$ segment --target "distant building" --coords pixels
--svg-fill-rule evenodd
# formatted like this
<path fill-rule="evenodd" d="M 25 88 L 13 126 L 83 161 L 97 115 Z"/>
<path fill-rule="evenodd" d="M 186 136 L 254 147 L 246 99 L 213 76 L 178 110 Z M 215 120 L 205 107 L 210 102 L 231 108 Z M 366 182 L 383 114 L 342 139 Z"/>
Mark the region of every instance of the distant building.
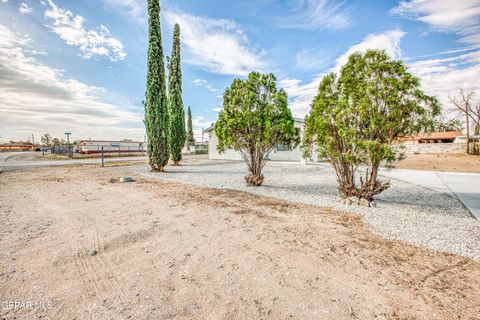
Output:
<path fill-rule="evenodd" d="M 200 142 L 196 141 L 193 143 L 186 143 L 183 149 L 182 150 L 182 154 L 191 154 L 189 155 L 196 154 L 207 154 L 208 152 L 208 142 Z"/>
<path fill-rule="evenodd" d="M 419 133 L 415 136 L 409 136 L 399 137 L 396 141 L 407 144 L 433 143 L 453 143 L 456 138 L 463 134 L 459 131 L 448 131 L 444 132 L 429 132 Z"/>
<path fill-rule="evenodd" d="M 42 146 L 32 144 L 31 142 L 17 142 L 11 141 L 11 142 L 4 144 L 0 144 L 0 151 L 24 151 L 33 150 L 37 148 L 39 148 Z"/>
<path fill-rule="evenodd" d="M 115 141 L 105 140 L 79 140 L 77 147 L 78 152 L 82 154 L 90 154 L 101 153 L 103 148 L 103 153 L 125 153 L 142 152 L 147 151 L 147 144 L 144 142 L 138 142 L 130 140 Z"/>
<path fill-rule="evenodd" d="M 230 149 L 220 154 L 217 149 L 218 144 L 218 140 L 215 134 L 214 125 L 213 125 L 203 131 L 208 135 L 208 158 L 218 160 L 243 160 L 240 152 Z M 299 147 L 289 150 L 286 146 L 278 145 L 268 156 L 268 160 L 279 161 L 302 161 L 303 157 Z M 294 118 L 294 126 L 300 130 L 301 135 L 303 135 L 304 124 L 305 124 L 304 120 L 299 118 Z"/>

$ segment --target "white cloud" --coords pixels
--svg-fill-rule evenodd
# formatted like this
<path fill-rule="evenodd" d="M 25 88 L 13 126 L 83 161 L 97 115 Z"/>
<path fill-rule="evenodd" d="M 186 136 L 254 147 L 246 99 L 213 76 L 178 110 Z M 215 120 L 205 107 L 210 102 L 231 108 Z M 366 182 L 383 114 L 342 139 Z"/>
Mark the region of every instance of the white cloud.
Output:
<path fill-rule="evenodd" d="M 339 72 L 341 68 L 347 61 L 350 54 L 357 51 L 365 51 L 368 49 L 383 49 L 393 58 L 400 58 L 402 54 L 400 46 L 400 40 L 406 34 L 400 30 L 391 30 L 383 33 L 376 33 L 368 35 L 365 39 L 358 43 L 353 45 L 335 60 L 335 66 L 324 73 L 314 76 L 310 82 L 304 83 L 300 80 L 287 78 L 279 81 L 279 85 L 286 90 L 289 97 L 289 105 L 294 115 L 301 117 L 307 114 L 310 109 L 310 104 L 317 93 L 318 87 L 324 75 L 329 72 Z"/>
<path fill-rule="evenodd" d="M 396 29 L 381 33 L 377 33 L 369 34 L 365 39 L 358 43 L 350 47 L 346 52 L 336 59 L 335 66 L 332 71 L 338 73 L 343 65 L 348 61 L 348 57 L 353 53 L 358 51 L 360 52 L 364 52 L 369 49 L 378 49 L 385 50 L 388 55 L 393 59 L 397 59 L 402 57 L 402 53 L 400 45 L 401 40 L 405 34 L 402 30 Z"/>
<path fill-rule="evenodd" d="M 480 48 L 480 46 L 467 46 L 469 47 L 464 47 L 460 48 L 447 50 L 435 53 L 422 55 L 421 55 L 416 58 L 423 58 L 436 56 L 450 54 L 466 52 L 474 50 Z"/>
<path fill-rule="evenodd" d="M 25 14 L 27 15 L 31 13 L 33 9 L 27 4 L 23 2 L 22 2 L 20 6 L 19 7 L 19 11 L 20 13 Z"/>
<path fill-rule="evenodd" d="M 451 107 L 448 96 L 453 95 L 461 88 L 467 90 L 480 90 L 480 86 L 478 82 L 480 75 L 480 50 L 476 50 L 468 53 L 463 53 L 440 58 L 423 60 L 418 60 L 408 63 L 409 71 L 420 78 L 422 87 L 428 94 L 436 96 L 439 100 L 444 110 L 448 111 Z"/>
<path fill-rule="evenodd" d="M 423 56 L 423 58 L 437 56 L 444 57 L 432 59 L 419 60 L 409 63 L 410 70 L 421 78 L 422 86 L 427 93 L 437 96 L 445 111 L 449 109 L 448 95 L 454 94 L 459 88 L 480 90 L 478 82 L 480 75 L 480 0 L 411 0 L 401 1 L 398 6 L 392 9 L 391 13 L 420 21 L 430 26 L 433 31 L 457 34 L 462 42 L 470 44 L 468 47 L 449 50 L 436 54 Z"/>
<path fill-rule="evenodd" d="M 313 77 L 313 78 L 310 82 L 304 83 L 300 80 L 296 79 L 291 79 L 287 78 L 279 81 L 279 86 L 285 89 L 288 95 L 289 99 L 289 107 L 292 111 L 292 115 L 299 117 L 303 117 L 309 112 L 311 103 L 313 99 L 317 93 L 318 87 L 322 78 L 325 74 L 320 74 Z"/>
<path fill-rule="evenodd" d="M 77 80 L 64 78 L 64 71 L 53 68 L 40 62 L 32 55 L 28 53 L 31 47 L 35 47 L 30 39 L 15 33 L 10 29 L 0 24 L 0 115 L 0 122 L 1 134 L 5 136 L 21 138 L 28 134 L 33 132 L 37 134 L 48 132 L 57 136 L 63 135 L 64 130 L 71 130 L 77 138 L 129 138 L 142 139 L 144 130 L 142 122 L 143 110 L 129 111 L 124 108 L 132 107 L 126 103 L 123 108 L 103 101 L 102 97 L 107 94 L 106 89 L 86 84 Z"/>
<path fill-rule="evenodd" d="M 253 70 L 261 70 L 265 68 L 266 64 L 263 60 L 263 54 L 252 48 L 247 37 L 239 27 L 231 20 L 220 19 L 218 20 L 196 16 L 184 13 L 170 12 L 165 12 L 166 22 L 171 26 L 178 22 L 181 27 L 181 41 L 186 50 L 186 57 L 184 61 L 189 64 L 198 66 L 208 71 L 223 74 L 244 76 Z"/>
<path fill-rule="evenodd" d="M 213 92 L 215 92 L 219 91 L 219 90 L 215 88 L 212 84 L 207 81 L 203 79 L 195 79 L 193 82 L 194 85 L 197 86 L 201 86 L 206 88 L 210 91 Z"/>
<path fill-rule="evenodd" d="M 459 88 L 480 90 L 478 80 L 480 76 L 480 50 L 474 46 L 464 48 L 454 49 L 422 56 L 415 59 L 405 59 L 407 67 L 411 73 L 420 78 L 422 88 L 427 94 L 437 96 L 445 112 L 451 108 L 447 97 L 456 93 Z M 291 112 L 298 116 L 304 116 L 310 109 L 310 105 L 317 92 L 320 81 L 327 72 L 338 72 L 343 64 L 347 61 L 349 55 L 356 51 L 364 51 L 368 49 L 384 49 L 394 60 L 403 58 L 400 42 L 405 33 L 400 30 L 392 30 L 387 32 L 368 35 L 364 40 L 352 46 L 336 59 L 335 66 L 326 72 L 315 76 L 310 82 L 304 83 L 300 80 L 287 78 L 279 81 L 279 85 L 285 89 L 289 95 Z"/>
<path fill-rule="evenodd" d="M 146 23 L 148 19 L 146 9 L 147 9 L 147 5 L 146 1 L 138 0 L 102 0 L 106 5 L 120 12 L 126 16 L 131 18 L 136 21 L 140 23 Z"/>
<path fill-rule="evenodd" d="M 45 50 L 41 49 L 42 50 L 32 49 L 25 49 L 25 52 L 32 55 L 47 55 L 47 52 Z"/>
<path fill-rule="evenodd" d="M 199 116 L 197 117 L 193 117 L 192 122 L 193 127 L 194 135 L 197 141 L 201 141 L 202 137 L 202 130 L 203 130 L 209 127 L 216 122 L 214 121 L 216 120 L 208 120 L 203 116 Z M 207 135 L 203 135 L 204 140 L 205 140 L 209 137 Z"/>
<path fill-rule="evenodd" d="M 90 59 L 94 56 L 102 56 L 108 58 L 113 61 L 119 61 L 125 59 L 127 54 L 124 50 L 123 45 L 119 40 L 111 36 L 108 28 L 103 25 L 95 29 L 88 30 L 84 28 L 84 18 L 78 15 L 74 15 L 71 11 L 58 7 L 52 0 L 43 3 L 49 7 L 45 12 L 45 18 L 52 21 L 52 25 L 47 26 L 69 45 L 78 47 L 82 53 L 81 56 L 86 59 Z"/>
<path fill-rule="evenodd" d="M 296 67 L 303 70 L 309 70 L 322 69 L 330 63 L 330 56 L 328 52 L 321 48 L 309 48 L 311 49 L 300 50 L 295 57 Z"/>
<path fill-rule="evenodd" d="M 351 25 L 350 13 L 351 9 L 345 5 L 345 1 L 323 0 L 299 0 L 297 1 L 292 1 L 293 5 L 282 24 L 283 27 L 315 30 L 330 29 L 343 29 Z"/>
<path fill-rule="evenodd" d="M 467 43 L 480 44 L 480 0 L 411 0 L 407 1 L 401 1 L 399 5 L 391 10 L 392 13 L 421 21 L 431 26 L 434 31 L 455 33 L 461 36 L 463 41 Z"/>
<path fill-rule="evenodd" d="M 194 127 L 201 128 L 206 128 L 212 125 L 215 121 L 216 120 L 208 120 L 203 116 L 192 117 L 192 123 Z"/>
<path fill-rule="evenodd" d="M 218 113 L 222 111 L 223 109 L 223 107 L 217 107 L 212 109 L 213 111 Z"/>

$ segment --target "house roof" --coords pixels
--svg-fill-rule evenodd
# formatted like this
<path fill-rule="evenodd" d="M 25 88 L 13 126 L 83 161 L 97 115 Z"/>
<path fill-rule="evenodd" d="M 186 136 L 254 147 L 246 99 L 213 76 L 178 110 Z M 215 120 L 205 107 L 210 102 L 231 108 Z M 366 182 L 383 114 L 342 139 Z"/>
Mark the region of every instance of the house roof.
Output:
<path fill-rule="evenodd" d="M 458 131 L 449 131 L 445 132 L 432 132 L 420 133 L 416 136 L 417 140 L 452 140 L 456 138 L 457 137 L 462 135 L 462 133 Z"/>

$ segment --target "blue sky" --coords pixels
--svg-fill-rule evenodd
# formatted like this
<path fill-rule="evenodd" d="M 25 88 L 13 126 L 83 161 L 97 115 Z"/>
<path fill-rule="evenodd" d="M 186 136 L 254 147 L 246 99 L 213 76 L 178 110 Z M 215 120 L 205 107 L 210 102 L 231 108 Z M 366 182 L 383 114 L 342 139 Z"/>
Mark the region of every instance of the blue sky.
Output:
<path fill-rule="evenodd" d="M 173 24 L 178 21 L 181 28 L 184 105 L 192 107 L 196 137 L 200 137 L 201 128 L 215 121 L 225 88 L 237 77 L 244 77 L 251 70 L 276 73 L 279 85 L 289 93 L 289 104 L 295 116 L 303 117 L 308 111 L 320 80 L 327 72 L 338 71 L 350 53 L 371 48 L 385 49 L 393 58 L 404 60 L 411 72 L 420 77 L 424 90 L 440 99 L 446 114 L 449 114 L 448 95 L 453 95 L 459 88 L 478 90 L 480 77 L 480 0 L 335 1 L 331 0 L 248 0 L 238 1 L 166 0 L 161 2 L 164 52 L 170 56 Z M 144 133 L 142 100 L 144 99 L 148 40 L 146 0 L 0 0 L 0 140 L 25 139 L 33 132 L 37 137 L 47 132 L 59 137 L 70 130 L 74 139 L 90 138 L 120 139 L 129 138 L 143 140 Z"/>

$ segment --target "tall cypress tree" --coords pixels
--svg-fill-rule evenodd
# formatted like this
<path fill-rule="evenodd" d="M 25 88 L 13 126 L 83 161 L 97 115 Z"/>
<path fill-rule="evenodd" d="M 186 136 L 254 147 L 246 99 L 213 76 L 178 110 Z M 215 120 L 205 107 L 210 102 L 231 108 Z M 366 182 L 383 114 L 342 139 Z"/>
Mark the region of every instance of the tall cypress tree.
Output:
<path fill-rule="evenodd" d="M 174 32 L 172 52 L 169 65 L 169 84 L 168 88 L 169 92 L 170 120 L 170 147 L 172 158 L 174 161 L 174 165 L 178 165 L 182 158 L 182 150 L 185 144 L 186 139 L 185 118 L 185 112 L 182 99 L 182 76 L 180 59 L 180 26 L 176 23 L 174 27 Z"/>
<path fill-rule="evenodd" d="M 145 110 L 145 122 L 148 139 L 148 151 L 149 161 L 152 171 L 163 171 L 169 160 L 169 136 L 168 131 L 169 117 L 165 73 L 164 57 L 163 53 L 160 18 L 160 5 L 159 0 L 148 0 L 149 29 L 148 67 Z"/>
<path fill-rule="evenodd" d="M 187 120 L 187 125 L 188 129 L 187 136 L 187 141 L 189 145 L 194 145 L 195 142 L 193 130 L 192 115 L 190 106 L 188 107 Z"/>

